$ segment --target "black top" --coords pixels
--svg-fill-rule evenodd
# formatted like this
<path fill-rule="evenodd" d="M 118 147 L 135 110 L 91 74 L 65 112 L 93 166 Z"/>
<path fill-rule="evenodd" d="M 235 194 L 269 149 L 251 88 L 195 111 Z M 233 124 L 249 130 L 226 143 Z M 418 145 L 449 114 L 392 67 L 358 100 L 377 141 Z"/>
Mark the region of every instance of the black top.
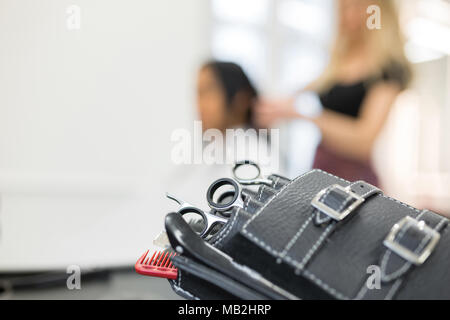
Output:
<path fill-rule="evenodd" d="M 397 82 L 403 90 L 406 86 L 409 75 L 407 70 L 398 64 L 392 62 L 388 67 L 383 69 L 382 75 L 368 77 L 368 78 L 352 84 L 348 84 L 336 83 L 329 89 L 319 94 L 322 105 L 327 109 L 354 117 L 358 117 L 364 100 L 370 89 L 377 83 L 385 81 L 390 81 Z"/>

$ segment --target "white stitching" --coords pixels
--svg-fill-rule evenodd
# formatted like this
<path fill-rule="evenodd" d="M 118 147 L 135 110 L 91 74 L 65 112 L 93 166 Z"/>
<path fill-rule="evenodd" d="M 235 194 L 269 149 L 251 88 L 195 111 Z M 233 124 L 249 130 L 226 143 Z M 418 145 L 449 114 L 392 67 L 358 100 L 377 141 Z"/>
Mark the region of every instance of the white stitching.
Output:
<path fill-rule="evenodd" d="M 243 230 L 242 230 L 247 236 L 258 244 L 269 252 L 276 256 L 278 256 L 280 253 L 272 248 L 272 247 L 268 245 L 263 241 L 262 241 L 256 237 L 251 233 L 247 231 Z"/>
<path fill-rule="evenodd" d="M 402 283 L 403 280 L 402 279 L 398 279 L 392 286 L 387 294 L 384 299 L 385 300 L 391 300 L 394 296 L 396 292 L 399 288 Z"/>
<path fill-rule="evenodd" d="M 407 262 L 399 269 L 396 271 L 388 275 L 386 275 L 385 270 L 389 261 L 388 257 L 385 262 L 384 258 L 383 257 L 382 266 L 382 273 L 384 276 L 385 281 L 389 282 L 390 281 L 403 274 L 411 265 L 411 263 Z M 430 240 L 431 236 L 430 235 L 426 235 L 421 241 L 414 251 L 415 255 L 416 254 L 422 250 L 426 243 Z M 441 226 L 445 219 L 441 219 L 441 221 L 432 229 L 437 230 L 441 227 Z M 398 240 L 399 241 L 401 240 L 403 236 L 412 225 L 410 225 L 407 229 L 406 227 Z M 420 215 L 417 216 L 416 219 L 421 216 L 427 211 L 423 210 Z M 392 251 L 391 250 L 387 250 L 385 254 L 386 257 L 387 253 L 388 251 L 390 256 Z M 384 261 L 385 263 L 384 267 L 383 268 L 383 263 Z"/>
<path fill-rule="evenodd" d="M 441 227 L 447 220 L 446 218 L 442 218 L 440 222 L 438 223 L 434 229 L 437 230 L 441 228 Z"/>
<path fill-rule="evenodd" d="M 288 252 L 291 248 L 297 241 L 300 236 L 306 228 L 311 221 L 313 219 L 314 215 L 311 215 L 303 224 L 296 234 L 294 236 L 287 244 L 283 250 L 280 255 L 280 258 L 283 258 Z"/>
<path fill-rule="evenodd" d="M 385 268 L 387 267 L 387 263 L 390 255 L 391 255 L 391 250 L 386 250 L 385 254 L 383 256 L 381 263 L 381 268 L 382 274 L 385 274 Z M 410 226 L 408 226 L 408 227 L 405 231 L 405 228 L 400 235 L 400 239 L 399 240 L 403 237 L 404 234 Z M 416 218 L 423 214 L 423 210 Z"/>
<path fill-rule="evenodd" d="M 399 288 L 403 280 L 402 279 L 398 279 L 391 288 L 387 295 L 386 294 L 385 300 L 391 300 Z M 415 250 L 414 253 L 417 253 L 416 254 L 421 251 L 427 242 L 431 237 L 430 235 L 426 235 L 428 236 L 424 237 L 419 245 Z M 438 224 L 432 229 L 436 230 L 440 230 L 439 229 L 446 220 L 445 218 L 442 218 Z M 431 211 L 425 210 L 424 210 L 415 218 L 417 219 L 425 213 Z"/>
<path fill-rule="evenodd" d="M 280 177 L 277 177 L 276 182 L 276 184 L 277 186 L 280 181 Z"/>
<path fill-rule="evenodd" d="M 317 211 L 314 216 L 315 216 L 315 221 L 317 225 L 320 225 L 331 220 L 331 217 L 328 216 L 322 213 L 321 211 L 317 210 Z M 323 217 L 325 218 L 321 219 L 321 215 L 325 216 Z"/>
<path fill-rule="evenodd" d="M 313 216 L 317 217 L 316 218 L 315 220 L 317 224 L 321 224 L 330 220 L 328 216 L 323 219 L 320 219 L 321 211 L 317 209 L 318 210 L 313 211 L 312 217 Z M 323 194 L 319 200 L 319 201 L 323 202 L 322 200 L 326 199 L 330 193 L 332 189 L 331 187 L 332 186 L 328 187 L 324 195 Z"/>
<path fill-rule="evenodd" d="M 397 290 L 399 288 L 402 281 L 401 279 L 398 279 L 391 288 L 385 298 L 386 299 L 392 299 L 392 298 Z M 366 295 L 367 291 L 367 287 L 365 284 L 359 292 L 355 299 L 361 299 Z M 386 250 L 386 252 L 383 257 L 381 265 L 382 264 L 383 266 L 383 262 L 387 263 L 391 254 L 391 250 Z M 441 221 L 436 225 L 434 229 L 436 230 L 440 228 L 445 221 L 445 219 L 441 219 Z M 423 245 L 422 244 L 427 237 L 425 237 L 421 242 L 414 252 L 416 252 L 420 250 L 422 250 Z M 422 210 L 418 216 L 417 215 L 416 220 L 420 219 L 424 213 L 430 212 L 432 211 L 426 210 Z M 388 278 L 390 279 L 388 281 L 392 280 L 392 273 Z M 391 290 L 392 292 L 394 286 L 398 286 L 397 287 L 391 294 Z M 396 285 L 399 280 L 401 282 L 397 285 Z M 385 273 L 385 270 L 381 272 Z M 406 263 L 402 268 L 405 267 Z"/>
<path fill-rule="evenodd" d="M 279 183 L 280 177 L 277 176 L 274 182 L 273 187 L 274 188 L 276 188 L 277 184 Z"/>
<path fill-rule="evenodd" d="M 291 256 L 287 256 L 287 260 L 292 262 L 297 266 L 295 272 L 297 273 L 303 269 L 313 255 L 321 244 L 326 236 L 331 232 L 331 227 L 336 224 L 332 223 L 324 230 L 319 238 L 303 258 L 300 264 L 295 258 L 294 260 Z M 339 213 L 353 197 L 349 195 L 344 202 L 343 202 L 338 210 Z M 302 227 L 300 234 L 303 233 L 304 229 L 314 215 L 312 215 Z M 287 255 L 289 249 L 296 243 L 297 239 L 293 242 L 289 248 L 284 248 L 287 252 L 283 255 L 283 253 L 280 255 L 282 256 Z M 321 199 L 325 199 L 329 194 L 333 188 L 329 188 Z M 320 211 L 317 211 L 317 216 L 316 222 L 323 222 L 328 219 L 319 220 Z"/>
<path fill-rule="evenodd" d="M 411 206 L 408 205 L 402 202 L 400 202 L 400 201 L 390 197 L 383 194 L 380 194 L 381 196 L 385 198 L 393 201 L 407 208 L 416 212 L 416 213 L 420 213 L 420 210 Z"/>
<path fill-rule="evenodd" d="M 390 274 L 386 274 L 386 270 L 392 251 L 388 249 L 385 253 L 382 259 L 381 266 L 382 277 L 385 282 L 388 282 L 400 275 L 410 267 L 412 265 L 408 261 L 400 268 Z M 402 230 L 401 231 L 396 241 L 400 241 L 412 225 L 413 224 L 409 224 L 407 227 Z"/>
<path fill-rule="evenodd" d="M 308 270 L 304 270 L 303 274 L 311 280 L 330 294 L 335 297 L 339 299 L 345 300 L 349 300 L 349 298 L 327 284 L 310 272 Z"/>
<path fill-rule="evenodd" d="M 266 185 L 262 185 L 259 190 L 259 195 L 258 200 L 261 201 L 262 194 L 264 190 L 265 186 Z"/>
<path fill-rule="evenodd" d="M 335 178 L 342 182 L 350 184 L 350 182 L 341 178 L 328 173 L 319 169 L 315 169 L 308 172 L 294 179 L 284 186 L 267 202 L 245 223 L 242 229 L 243 234 L 247 235 L 251 239 L 265 249 L 270 253 L 274 255 L 279 255 L 280 253 L 272 248 L 272 247 L 261 240 L 246 229 L 248 225 L 262 213 L 265 208 L 269 204 L 281 193 L 292 184 L 298 180 L 305 177 L 310 174 L 317 172 L 325 173 L 325 174 Z M 324 282 L 322 280 L 318 279 L 322 285 L 319 285 L 327 291 L 326 287 L 330 288 L 333 291 L 339 296 L 343 297 L 348 300 L 345 296 L 329 286 Z M 285 259 L 293 259 L 287 256 Z M 306 274 L 307 270 L 304 271 Z M 311 275 L 315 277 L 312 273 Z M 318 285 L 317 281 L 315 281 Z M 294 262 L 298 263 L 297 261 Z"/>
<path fill-rule="evenodd" d="M 398 279 L 394 284 L 389 290 L 389 291 L 385 297 L 384 300 L 391 300 L 400 286 L 403 280 L 402 279 Z M 355 300 L 361 300 L 365 295 L 368 291 L 368 287 L 367 286 L 366 281 L 365 281 L 363 286 L 357 295 L 354 299 Z"/>
<path fill-rule="evenodd" d="M 225 232 L 225 228 L 218 237 L 212 244 L 213 246 L 217 246 L 229 233 L 233 227 L 235 223 L 240 212 L 241 208 L 238 208 L 238 209 L 235 214 L 230 225 L 229 226 Z"/>
<path fill-rule="evenodd" d="M 243 209 L 246 210 L 247 210 L 251 199 L 251 197 L 247 197 L 247 198 L 244 202 Z"/>
<path fill-rule="evenodd" d="M 372 193 L 377 193 L 382 194 L 382 191 L 378 188 L 363 181 L 356 181 L 350 185 L 350 188 L 354 187 L 353 186 L 358 184 L 361 185 L 365 187 L 367 186 L 370 189 L 364 194 L 359 196 L 363 198 L 369 197 L 368 196 Z"/>
<path fill-rule="evenodd" d="M 324 195 L 323 194 L 319 201 L 321 201 L 325 199 L 330 193 L 332 189 L 331 187 L 328 187 Z"/>
<path fill-rule="evenodd" d="M 322 233 L 318 240 L 315 243 L 310 249 L 304 257 L 302 261 L 297 267 L 298 268 L 294 271 L 297 272 L 303 269 L 308 262 L 312 256 L 317 250 L 322 243 L 326 236 L 331 232 L 333 228 L 336 225 L 333 221 Z M 288 257 L 292 259 L 290 256 Z"/>
<path fill-rule="evenodd" d="M 327 172 L 320 169 L 314 169 L 317 171 L 325 174 L 332 177 L 336 178 L 341 181 L 346 183 L 350 183 L 350 181 L 344 179 L 339 177 Z"/>
<path fill-rule="evenodd" d="M 267 202 L 254 214 L 245 224 L 243 228 L 244 233 L 252 234 L 250 232 L 246 230 L 247 226 L 262 213 L 264 208 L 269 204 L 283 191 L 289 186 L 296 181 L 314 172 L 318 172 L 321 170 L 316 169 L 311 171 L 310 171 L 298 177 L 287 184 L 283 187 Z"/>
<path fill-rule="evenodd" d="M 242 233 L 246 235 L 270 253 L 278 256 L 280 253 L 254 235 L 254 234 L 247 230 L 247 228 L 264 210 L 274 199 L 292 184 L 297 181 L 313 173 L 318 172 L 325 174 L 347 184 L 351 184 L 349 181 L 341 178 L 319 169 L 314 169 L 296 178 L 288 183 L 284 186 L 260 208 L 244 225 L 242 229 Z M 398 204 L 416 212 L 420 213 L 420 210 L 417 209 L 395 199 L 387 196 L 382 193 L 379 195 L 384 198 L 395 202 Z M 342 295 L 342 297 L 346 297 L 334 289 L 333 289 L 336 293 Z M 331 288 L 327 285 L 322 280 L 318 279 L 325 285 Z M 307 270 L 304 270 L 304 274 L 308 273 Z M 284 259 L 289 258 L 288 256 Z"/>
<path fill-rule="evenodd" d="M 261 240 L 252 233 L 247 230 L 246 229 L 249 224 L 258 216 L 262 213 L 264 208 L 269 204 L 283 191 L 290 185 L 296 181 L 314 172 L 318 172 L 321 170 L 316 169 L 311 171 L 310 171 L 298 177 L 287 184 L 283 187 L 264 204 L 244 225 L 242 229 L 242 233 L 246 235 L 256 242 L 271 253 L 277 256 L 281 255 L 279 254 L 281 253 L 274 249 L 272 247 Z"/>
<path fill-rule="evenodd" d="M 345 207 L 352 198 L 353 200 L 353 196 L 349 195 L 347 197 L 342 203 L 338 210 L 338 212 L 341 212 Z"/>
<path fill-rule="evenodd" d="M 421 211 L 416 208 L 412 207 L 404 203 L 383 194 L 380 194 L 381 196 L 385 198 L 393 201 L 405 207 L 415 211 L 418 212 L 420 212 Z M 324 171 L 319 169 L 315 169 L 318 171 L 330 176 L 338 179 L 347 183 L 351 183 L 350 182 L 341 178 Z"/>
<path fill-rule="evenodd" d="M 376 188 L 374 188 L 363 195 L 360 197 L 365 198 L 367 198 L 369 195 L 374 194 L 374 195 L 377 194 L 382 195 L 382 191 L 380 189 Z"/>
<path fill-rule="evenodd" d="M 195 296 L 191 293 L 186 290 L 183 289 L 174 283 L 173 282 L 173 287 L 175 290 L 176 291 L 180 291 L 187 295 L 188 296 L 196 300 L 200 300 L 199 298 Z"/>
<path fill-rule="evenodd" d="M 360 300 L 364 297 L 368 290 L 367 281 L 365 278 L 364 284 L 358 293 L 355 298 L 355 300 Z"/>
<path fill-rule="evenodd" d="M 420 219 L 427 211 L 428 213 L 428 210 L 422 210 L 422 211 L 416 218 L 416 220 Z"/>
<path fill-rule="evenodd" d="M 267 202 L 245 223 L 243 227 L 242 232 L 258 243 L 262 245 L 271 252 L 279 255 L 280 253 L 262 240 L 261 240 L 246 229 L 250 223 L 258 217 L 264 211 L 265 207 L 269 204 L 282 192 L 289 186 L 293 183 L 302 178 L 310 174 L 315 172 L 319 172 L 327 175 L 346 183 L 350 184 L 350 182 L 346 180 L 341 178 L 319 169 L 315 169 L 308 172 L 296 178 L 287 184 L 283 187 Z M 381 196 L 414 211 L 419 213 L 421 211 L 397 200 L 387 196 L 381 193 L 380 196 Z"/>

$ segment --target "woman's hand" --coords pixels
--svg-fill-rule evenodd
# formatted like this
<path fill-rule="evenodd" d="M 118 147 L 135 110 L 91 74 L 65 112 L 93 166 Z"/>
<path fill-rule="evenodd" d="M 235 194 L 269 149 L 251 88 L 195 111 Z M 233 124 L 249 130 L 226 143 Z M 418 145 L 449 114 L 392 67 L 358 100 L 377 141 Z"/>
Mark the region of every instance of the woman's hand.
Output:
<path fill-rule="evenodd" d="M 261 128 L 269 128 L 274 126 L 278 122 L 283 120 L 295 118 L 299 118 L 300 116 L 297 112 L 294 106 L 294 98 L 289 98 L 287 99 L 261 99 L 257 101 L 254 111 L 254 120 L 257 126 Z"/>

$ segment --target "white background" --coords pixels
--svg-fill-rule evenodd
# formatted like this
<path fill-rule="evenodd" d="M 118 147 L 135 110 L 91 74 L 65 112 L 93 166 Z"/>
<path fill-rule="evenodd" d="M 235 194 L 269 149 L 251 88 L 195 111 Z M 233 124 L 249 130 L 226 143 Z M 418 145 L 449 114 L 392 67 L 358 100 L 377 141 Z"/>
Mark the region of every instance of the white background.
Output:
<path fill-rule="evenodd" d="M 75 0 L 0 0 L 0 137 L 0 270 L 63 268 L 70 264 L 89 265 L 133 264 L 142 252 L 149 247 L 153 238 L 163 227 L 163 217 L 170 207 L 163 194 L 186 184 L 181 170 L 170 165 L 170 134 L 176 128 L 192 129 L 195 72 L 198 65 L 208 54 L 208 27 L 209 7 L 206 0 L 190 1 L 173 0 L 155 1 L 137 0 L 125 1 Z M 71 31 L 66 28 L 66 8 L 73 3 L 81 8 L 81 29 Z"/>

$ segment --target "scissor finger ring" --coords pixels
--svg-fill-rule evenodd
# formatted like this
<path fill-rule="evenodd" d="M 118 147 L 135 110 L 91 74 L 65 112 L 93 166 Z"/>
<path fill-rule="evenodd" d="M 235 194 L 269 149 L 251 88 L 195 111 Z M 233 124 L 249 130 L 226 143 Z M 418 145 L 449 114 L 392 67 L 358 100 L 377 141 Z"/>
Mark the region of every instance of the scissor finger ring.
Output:
<path fill-rule="evenodd" d="M 232 179 L 227 178 L 223 178 L 217 180 L 210 185 L 207 192 L 207 201 L 209 206 L 213 209 L 220 212 L 228 211 L 233 207 L 239 207 L 243 208 L 242 189 L 239 183 Z M 229 186 L 232 187 L 233 191 L 226 191 L 225 194 L 230 197 L 233 197 L 228 202 L 223 200 L 227 197 L 219 196 L 220 201 L 215 201 L 214 196 L 218 189 L 225 186 Z"/>
<path fill-rule="evenodd" d="M 187 214 L 192 213 L 196 214 L 200 216 L 203 222 L 203 226 L 201 230 L 197 232 L 202 238 L 206 237 L 211 231 L 214 226 L 218 224 L 225 224 L 228 220 L 228 219 L 220 217 L 204 211 L 198 208 L 171 195 L 167 194 L 166 195 L 168 198 L 177 202 L 180 206 L 176 212 L 183 216 Z"/>
<path fill-rule="evenodd" d="M 241 184 L 242 185 L 260 185 L 262 184 L 270 186 L 273 183 L 270 179 L 262 178 L 261 174 L 261 170 L 258 164 L 250 160 L 245 160 L 241 161 L 237 161 L 234 166 L 233 169 L 233 175 L 237 182 Z M 257 172 L 255 176 L 251 178 L 246 178 L 240 177 L 237 171 L 240 168 L 244 166 L 249 166 L 254 168 L 258 171 Z"/>

